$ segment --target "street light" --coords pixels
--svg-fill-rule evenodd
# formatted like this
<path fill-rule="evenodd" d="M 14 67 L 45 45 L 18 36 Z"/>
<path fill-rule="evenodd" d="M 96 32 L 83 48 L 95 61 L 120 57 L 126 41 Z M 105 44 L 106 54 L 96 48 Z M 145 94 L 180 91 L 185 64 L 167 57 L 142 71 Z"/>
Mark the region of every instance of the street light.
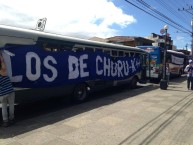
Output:
<path fill-rule="evenodd" d="M 164 72 L 163 79 L 166 80 L 166 62 L 167 48 L 167 35 L 168 25 L 166 25 L 164 26 L 165 34 L 165 42 L 164 55 Z"/>
<path fill-rule="evenodd" d="M 166 62 L 167 48 L 167 35 L 168 25 L 166 25 L 164 26 L 165 38 L 164 53 L 163 66 L 164 64 L 163 71 L 163 77 L 160 82 L 160 89 L 166 90 L 168 86 L 167 84 L 168 84 L 167 80 L 166 79 Z"/>

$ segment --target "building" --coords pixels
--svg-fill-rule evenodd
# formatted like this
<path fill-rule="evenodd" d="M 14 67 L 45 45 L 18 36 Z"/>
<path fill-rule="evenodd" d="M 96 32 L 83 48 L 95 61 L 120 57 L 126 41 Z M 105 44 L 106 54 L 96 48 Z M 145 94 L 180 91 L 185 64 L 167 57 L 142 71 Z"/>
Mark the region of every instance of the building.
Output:
<path fill-rule="evenodd" d="M 151 46 L 154 41 L 146 38 L 141 37 L 125 36 L 117 36 L 113 37 L 107 38 L 107 42 L 110 43 L 112 43 L 124 45 L 135 47 L 136 46 Z"/>
<path fill-rule="evenodd" d="M 153 33 L 152 32 L 151 36 L 145 37 L 155 42 L 152 44 L 156 46 L 160 46 L 164 48 L 165 48 L 165 40 L 166 36 L 164 35 L 160 35 Z M 173 40 L 171 40 L 171 38 L 168 34 L 167 39 L 167 43 L 166 41 L 167 47 L 168 50 L 173 50 Z"/>
<path fill-rule="evenodd" d="M 110 37 L 105 39 L 97 37 L 93 37 L 88 40 L 93 40 L 95 41 L 111 43 L 123 45 L 135 47 L 138 46 L 159 46 L 165 48 L 165 35 L 160 35 L 153 33 L 152 32 L 151 36 L 145 37 L 147 38 L 142 37 L 130 36 L 118 36 Z M 170 36 L 167 36 L 167 40 L 166 45 L 167 43 L 167 49 L 170 50 L 176 50 L 176 46 L 173 45 L 173 41 Z"/>
<path fill-rule="evenodd" d="M 107 39 L 96 37 L 91 37 L 93 38 L 89 38 L 89 40 L 101 42 L 107 42 Z"/>

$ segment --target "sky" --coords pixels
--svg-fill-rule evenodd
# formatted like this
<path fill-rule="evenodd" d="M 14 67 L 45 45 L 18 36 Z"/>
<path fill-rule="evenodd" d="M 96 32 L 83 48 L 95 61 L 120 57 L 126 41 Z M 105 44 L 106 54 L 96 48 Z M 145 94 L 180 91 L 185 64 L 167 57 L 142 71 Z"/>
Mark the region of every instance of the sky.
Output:
<path fill-rule="evenodd" d="M 173 44 L 177 46 L 177 49 L 183 49 L 187 44 L 187 47 L 190 51 L 191 43 L 191 35 L 181 32 L 177 29 L 172 27 L 169 23 L 161 21 L 138 9 L 124 0 L 56 0 L 52 1 L 44 0 L 35 0 L 31 1 L 21 0 L 0 0 L 0 24 L 13 26 L 31 29 L 35 29 L 38 20 L 42 18 L 47 18 L 46 26 L 44 31 L 54 33 L 70 36 L 88 39 L 92 37 L 97 37 L 106 38 L 116 36 L 133 36 L 144 37 L 149 36 L 153 33 L 160 34 L 160 30 L 166 25 L 169 25 L 168 32 L 173 41 Z M 176 18 L 178 17 L 177 13 L 173 14 L 171 11 L 167 11 L 162 8 L 164 6 L 157 0 L 142 0 L 151 5 L 153 9 L 158 10 L 173 20 L 186 28 L 191 31 L 191 15 L 183 11 L 177 11 L 183 15 L 184 20 Z M 170 0 L 168 5 L 176 9 L 182 9 L 183 7 L 188 8 L 191 4 L 193 7 L 193 2 L 190 2 L 190 0 Z M 129 0 L 139 6 L 139 2 L 135 0 Z M 161 0 L 167 2 L 169 0 Z M 151 10 L 146 10 L 149 11 L 151 14 Z"/>

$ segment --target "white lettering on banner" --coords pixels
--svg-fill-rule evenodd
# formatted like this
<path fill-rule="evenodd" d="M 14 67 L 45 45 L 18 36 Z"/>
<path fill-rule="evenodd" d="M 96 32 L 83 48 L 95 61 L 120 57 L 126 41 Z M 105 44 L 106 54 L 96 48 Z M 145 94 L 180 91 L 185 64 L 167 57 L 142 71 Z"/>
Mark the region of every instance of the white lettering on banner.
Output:
<path fill-rule="evenodd" d="M 140 60 L 137 61 L 136 59 L 136 67 L 139 68 L 140 66 Z"/>
<path fill-rule="evenodd" d="M 123 67 L 122 61 L 118 60 L 117 64 L 118 62 L 118 77 L 123 77 L 122 71 Z"/>
<path fill-rule="evenodd" d="M 28 52 L 26 55 L 26 76 L 29 80 L 34 81 L 38 80 L 40 78 L 41 74 L 41 60 L 39 56 L 37 54 L 33 52 Z M 43 61 L 43 65 L 52 72 L 52 77 L 48 77 L 48 75 L 47 74 L 43 74 L 43 77 L 45 81 L 50 82 L 54 81 L 56 78 L 58 74 L 57 70 L 47 62 L 52 61 L 53 64 L 57 64 L 56 60 L 51 56 L 47 56 Z M 35 61 L 35 72 L 33 75 L 32 70 L 32 59 L 36 60 Z"/>
<path fill-rule="evenodd" d="M 111 61 L 111 74 L 114 78 L 117 74 L 117 70 L 118 64 Z"/>
<path fill-rule="evenodd" d="M 80 58 L 80 72 L 81 78 L 89 76 L 89 72 L 85 72 L 84 69 L 87 68 L 87 64 L 83 62 L 85 61 L 84 60 L 88 59 L 88 54 L 83 54 L 85 55 L 81 55 Z"/>
<path fill-rule="evenodd" d="M 129 75 L 129 65 L 127 61 L 125 62 L 123 62 L 124 71 L 124 75 L 127 76 Z"/>
<path fill-rule="evenodd" d="M 54 57 L 50 56 L 48 56 L 44 59 L 43 63 L 45 67 L 45 68 L 49 69 L 52 73 L 53 74 L 52 77 L 50 77 L 46 74 L 43 74 L 44 79 L 48 82 L 50 82 L 54 81 L 58 74 L 57 69 L 52 66 L 47 62 L 51 61 L 53 64 L 57 64 L 56 59 L 55 61 Z"/>
<path fill-rule="evenodd" d="M 69 67 L 68 65 L 69 71 L 68 79 L 74 79 L 78 78 L 79 74 L 78 67 L 78 59 L 74 56 L 69 56 L 68 59 L 68 63 Z M 73 68 L 74 65 L 74 70 Z"/>
<path fill-rule="evenodd" d="M 26 69 L 26 76 L 29 80 L 34 81 L 35 81 L 40 78 L 41 72 L 41 61 L 39 57 L 36 53 L 32 52 L 28 52 L 26 55 L 26 66 L 27 64 Z M 32 74 L 32 59 L 36 60 L 35 61 L 35 74 Z"/>
<path fill-rule="evenodd" d="M 135 58 L 133 62 L 131 59 L 132 71 L 132 72 L 136 71 L 135 64 L 134 66 L 135 60 Z"/>
<path fill-rule="evenodd" d="M 41 62 L 39 57 L 36 53 L 32 52 L 28 52 L 26 55 L 26 76 L 29 80 L 34 81 L 38 80 L 40 78 L 41 74 Z M 47 56 L 44 60 L 43 63 L 44 66 L 52 72 L 52 77 L 48 77 L 48 75 L 47 74 L 43 74 L 43 79 L 44 77 L 45 81 L 50 82 L 54 81 L 58 74 L 57 69 L 52 66 L 47 62 L 52 61 L 53 64 L 57 64 L 56 60 L 51 56 Z M 12 71 L 11 56 L 4 54 L 3 55 L 8 73 L 12 82 L 22 82 L 23 76 L 24 75 L 21 75 L 13 76 Z M 35 74 L 32 74 L 32 59 L 36 60 L 35 61 Z"/>
<path fill-rule="evenodd" d="M 81 55 L 80 58 L 81 59 L 79 59 L 74 56 L 69 56 L 68 61 L 69 66 L 68 69 L 69 67 L 69 72 L 68 79 L 75 79 L 79 77 L 79 74 L 81 78 L 89 76 L 89 72 L 86 72 L 83 70 L 87 68 L 87 64 L 83 62 L 85 61 L 84 60 L 88 59 L 88 54 L 83 54 L 85 55 Z M 73 68 L 74 65 L 74 70 Z M 79 69 L 80 66 L 80 71 Z"/>
<path fill-rule="evenodd" d="M 179 65 L 183 65 L 184 59 L 184 58 L 177 57 L 173 55 L 171 55 L 172 59 L 172 63 L 178 64 Z"/>
<path fill-rule="evenodd" d="M 11 56 L 6 53 L 3 53 L 3 57 L 5 62 L 8 74 L 8 75 L 10 78 L 12 82 L 21 82 L 23 78 L 23 76 L 22 75 L 14 76 L 13 77 L 12 71 Z"/>
<path fill-rule="evenodd" d="M 107 76 L 105 75 L 110 76 L 110 59 L 107 59 L 105 56 L 104 59 L 104 76 Z M 108 75 L 107 73 L 108 71 Z"/>
<path fill-rule="evenodd" d="M 97 56 L 96 59 L 96 74 L 98 75 L 102 75 L 103 71 L 104 70 L 99 70 L 98 65 L 99 67 L 99 60 L 101 64 L 102 62 L 102 58 L 99 56 Z"/>
<path fill-rule="evenodd" d="M 118 60 L 117 62 L 113 62 L 111 59 L 107 58 L 106 57 L 102 58 L 99 56 L 97 56 L 96 59 L 96 74 L 99 75 L 109 76 L 113 77 L 117 76 L 118 77 L 124 77 L 129 75 L 130 70 L 130 68 L 132 73 L 136 71 L 140 66 L 140 61 L 136 59 L 132 60 L 131 61 L 131 65 L 130 67 L 128 61 L 124 61 Z M 103 65 L 103 70 L 102 67 L 99 71 L 99 64 L 102 65 Z"/>

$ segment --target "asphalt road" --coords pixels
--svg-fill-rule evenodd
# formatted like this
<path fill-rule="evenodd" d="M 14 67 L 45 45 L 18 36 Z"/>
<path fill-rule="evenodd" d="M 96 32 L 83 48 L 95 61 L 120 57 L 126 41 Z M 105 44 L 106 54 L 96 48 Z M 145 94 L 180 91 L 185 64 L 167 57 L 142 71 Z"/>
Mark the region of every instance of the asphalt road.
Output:
<path fill-rule="evenodd" d="M 157 144 L 162 145 L 172 145 L 181 144 L 185 145 L 193 143 L 193 134 L 192 123 L 193 117 L 192 113 L 193 107 L 193 94 L 192 90 L 187 90 L 186 85 L 186 75 L 172 80 L 167 90 L 162 90 L 159 88 L 159 84 L 150 84 L 141 85 L 136 89 L 130 89 L 126 86 L 116 87 L 91 94 L 92 98 L 87 102 L 80 104 L 71 104 L 67 99 L 51 99 L 23 105 L 16 106 L 16 124 L 10 127 L 0 129 L 0 145 L 27 145 L 32 145 L 36 144 L 41 145 L 51 145 L 55 144 L 68 145 L 82 145 L 86 144 L 95 145 L 101 144 L 106 145 L 120 145 L 129 144 L 134 145 L 138 144 L 145 145 L 149 144 L 153 145 Z"/>

